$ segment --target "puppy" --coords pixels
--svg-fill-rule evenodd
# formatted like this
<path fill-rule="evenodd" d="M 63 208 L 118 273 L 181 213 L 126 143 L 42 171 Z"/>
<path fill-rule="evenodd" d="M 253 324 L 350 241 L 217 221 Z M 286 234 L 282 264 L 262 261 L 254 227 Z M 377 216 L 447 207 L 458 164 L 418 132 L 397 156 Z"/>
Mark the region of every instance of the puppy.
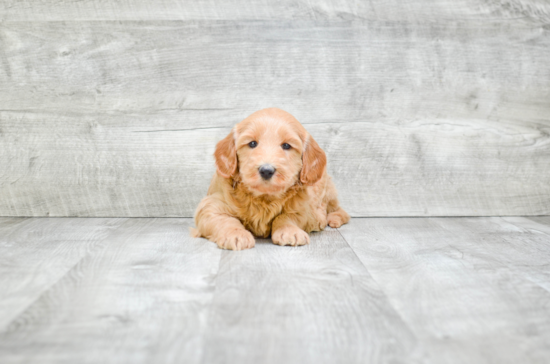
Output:
<path fill-rule="evenodd" d="M 350 217 L 339 205 L 335 186 L 326 171 L 326 157 L 324 152 L 306 130 L 291 114 L 277 108 L 269 108 L 254 113 L 236 125 L 228 135 L 217 144 L 215 152 L 216 172 L 211 182 L 207 195 L 198 206 L 195 215 L 196 229 L 191 229 L 194 237 L 206 237 L 223 249 L 240 250 L 251 248 L 255 245 L 254 236 L 266 238 L 270 236 L 274 244 L 296 246 L 310 243 L 308 232 L 323 230 L 327 225 L 336 228 L 348 222 Z"/>

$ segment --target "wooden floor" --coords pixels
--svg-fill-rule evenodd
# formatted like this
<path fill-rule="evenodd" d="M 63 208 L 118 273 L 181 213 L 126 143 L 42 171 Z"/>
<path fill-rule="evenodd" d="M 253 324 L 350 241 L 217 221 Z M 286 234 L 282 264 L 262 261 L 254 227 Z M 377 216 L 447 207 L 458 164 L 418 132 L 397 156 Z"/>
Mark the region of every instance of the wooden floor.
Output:
<path fill-rule="evenodd" d="M 261 239 L 253 250 L 240 252 L 222 251 L 206 240 L 189 238 L 190 218 L 0 218 L 0 363 L 399 363 L 548 363 L 550 359 L 550 217 L 485 218 L 356 218 L 342 228 L 313 234 L 310 246 L 296 248 L 275 246 Z"/>

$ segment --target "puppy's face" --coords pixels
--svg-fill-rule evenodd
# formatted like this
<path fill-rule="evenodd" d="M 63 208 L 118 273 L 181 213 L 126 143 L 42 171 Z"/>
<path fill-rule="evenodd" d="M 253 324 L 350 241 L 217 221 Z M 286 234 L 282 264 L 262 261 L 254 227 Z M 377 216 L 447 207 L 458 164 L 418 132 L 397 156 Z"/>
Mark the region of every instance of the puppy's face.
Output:
<path fill-rule="evenodd" d="M 241 126 L 236 142 L 237 155 L 241 180 L 251 191 L 260 194 L 267 194 L 274 195 L 285 191 L 297 182 L 302 166 L 302 142 L 298 133 L 292 126 L 284 120 L 278 119 L 260 118 L 247 121 Z"/>
<path fill-rule="evenodd" d="M 322 176 L 326 163 L 326 158 L 324 153 L 299 122 L 291 115 L 279 109 L 265 109 L 253 114 L 235 126 L 232 132 L 218 144 L 215 155 L 218 173 L 227 179 L 238 173 L 241 181 L 254 195 L 277 195 L 284 192 L 299 181 L 305 184 L 313 184 Z"/>

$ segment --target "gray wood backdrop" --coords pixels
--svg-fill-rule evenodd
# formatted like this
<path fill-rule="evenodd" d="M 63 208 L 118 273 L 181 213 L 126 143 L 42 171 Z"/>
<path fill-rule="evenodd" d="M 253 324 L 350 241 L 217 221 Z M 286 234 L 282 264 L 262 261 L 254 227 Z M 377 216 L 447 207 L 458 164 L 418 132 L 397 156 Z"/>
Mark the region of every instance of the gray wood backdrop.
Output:
<path fill-rule="evenodd" d="M 339 189 L 343 206 L 354 216 L 540 215 L 550 213 L 550 0 L 381 0 L 361 1 L 315 0 L 250 1 L 240 0 L 28 1 L 6 0 L 0 1 L 0 216 L 192 216 L 195 207 L 206 191 L 214 168 L 212 154 L 216 142 L 228 133 L 232 125 L 257 109 L 274 106 L 290 111 L 303 123 L 329 155 L 329 168 Z"/>

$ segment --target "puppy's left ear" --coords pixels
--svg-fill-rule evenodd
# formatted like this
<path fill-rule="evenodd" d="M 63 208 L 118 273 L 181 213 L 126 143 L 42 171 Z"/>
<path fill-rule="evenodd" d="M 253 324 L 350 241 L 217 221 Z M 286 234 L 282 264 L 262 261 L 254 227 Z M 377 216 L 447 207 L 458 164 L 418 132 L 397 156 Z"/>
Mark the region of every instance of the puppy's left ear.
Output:
<path fill-rule="evenodd" d="M 214 155 L 218 174 L 225 178 L 229 178 L 236 174 L 237 168 L 237 156 L 233 130 L 226 137 L 217 143 L 216 149 Z"/>
<path fill-rule="evenodd" d="M 324 152 L 313 138 L 308 133 L 305 143 L 305 148 L 302 157 L 303 166 L 300 175 L 301 182 L 306 185 L 311 185 L 318 181 L 323 175 L 327 164 L 326 156 Z"/>

